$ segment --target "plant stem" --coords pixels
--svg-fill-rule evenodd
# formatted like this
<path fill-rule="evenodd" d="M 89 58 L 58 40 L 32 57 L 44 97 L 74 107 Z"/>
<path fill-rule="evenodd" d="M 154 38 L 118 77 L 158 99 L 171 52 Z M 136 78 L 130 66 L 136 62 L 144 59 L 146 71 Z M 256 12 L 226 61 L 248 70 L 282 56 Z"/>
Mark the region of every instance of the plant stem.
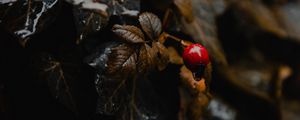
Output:
<path fill-rule="evenodd" d="M 159 40 L 159 42 L 164 43 L 167 38 L 169 38 L 178 42 L 180 42 L 181 45 L 185 47 L 186 47 L 192 44 L 192 43 L 185 40 L 180 39 L 176 37 L 165 32 L 164 32 L 160 35 Z"/>

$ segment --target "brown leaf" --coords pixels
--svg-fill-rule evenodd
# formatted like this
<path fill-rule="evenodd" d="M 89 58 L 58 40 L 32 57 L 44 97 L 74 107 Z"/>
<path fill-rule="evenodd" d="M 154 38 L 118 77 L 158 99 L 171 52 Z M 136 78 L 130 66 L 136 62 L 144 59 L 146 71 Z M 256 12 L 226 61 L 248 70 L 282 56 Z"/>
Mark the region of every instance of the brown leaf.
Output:
<path fill-rule="evenodd" d="M 136 69 L 136 67 L 137 55 L 132 46 L 130 46 L 127 44 L 122 44 L 112 48 L 111 47 L 111 52 L 108 57 L 108 61 L 107 63 L 106 70 L 105 70 L 108 75 L 118 75 L 122 76 L 123 75 L 127 75 L 135 71 Z"/>
<path fill-rule="evenodd" d="M 114 25 L 112 29 L 113 32 L 124 41 L 130 43 L 142 43 L 146 42 L 143 40 L 145 39 L 144 36 L 143 32 L 138 28 L 134 26 L 128 25 Z"/>
<path fill-rule="evenodd" d="M 143 30 L 144 30 L 148 37 L 153 40 L 158 38 L 162 30 L 162 27 L 160 19 L 155 15 L 151 13 L 147 12 L 142 13 L 139 17 L 139 21 Z"/>
<path fill-rule="evenodd" d="M 138 64 L 138 69 L 139 73 L 146 73 L 149 69 L 153 69 L 155 63 L 155 59 L 156 55 L 154 50 L 147 44 L 144 44 L 143 47 L 142 45 L 139 53 L 138 62 L 137 66 Z"/>
<path fill-rule="evenodd" d="M 192 1 L 190 0 L 174 0 L 174 3 L 179 10 L 179 11 L 182 15 L 183 16 L 185 17 L 188 22 L 192 22 L 194 18 L 192 6 Z"/>
<path fill-rule="evenodd" d="M 144 75 L 148 73 L 148 71 L 153 69 L 156 64 L 153 63 L 156 53 L 153 48 L 146 44 L 133 45 L 124 43 L 115 42 L 113 43 L 109 43 L 104 47 L 100 47 L 100 54 L 96 54 L 96 56 L 92 58 L 94 60 L 88 60 L 90 65 L 97 69 L 98 73 L 95 81 L 98 94 L 97 112 L 104 115 L 111 115 L 122 116 L 121 120 L 126 119 L 130 119 L 135 116 L 138 119 L 143 119 L 149 116 L 157 116 L 160 112 L 156 108 L 156 104 L 149 107 L 143 105 L 147 105 L 150 103 L 145 103 L 143 98 L 145 98 L 144 95 L 150 96 L 153 98 L 156 94 L 148 93 L 151 89 L 146 88 L 149 81 L 144 79 Z M 144 115 L 145 109 L 153 111 Z M 143 116 L 140 115 L 142 112 Z"/>
<path fill-rule="evenodd" d="M 169 61 L 169 55 L 167 49 L 159 42 L 154 42 L 153 41 L 152 46 L 153 51 L 155 51 L 157 56 L 155 57 L 157 62 L 157 67 L 159 71 L 160 69 L 160 71 L 164 69 L 166 69 L 164 68 L 168 65 Z"/>
<path fill-rule="evenodd" d="M 128 94 L 126 88 L 126 84 L 129 78 L 134 78 L 134 75 L 136 75 L 136 67 L 137 55 L 134 48 L 128 44 L 120 44 L 118 45 L 113 47 L 109 49 L 109 52 L 105 53 L 107 57 L 107 61 L 103 61 L 101 62 L 105 62 L 104 67 L 104 72 L 99 74 L 99 79 L 96 80 L 96 87 L 99 95 L 98 110 L 101 113 L 105 114 L 109 114 L 116 113 L 124 103 L 122 103 L 126 101 L 126 95 Z M 102 56 L 104 55 L 100 55 L 100 57 Z"/>

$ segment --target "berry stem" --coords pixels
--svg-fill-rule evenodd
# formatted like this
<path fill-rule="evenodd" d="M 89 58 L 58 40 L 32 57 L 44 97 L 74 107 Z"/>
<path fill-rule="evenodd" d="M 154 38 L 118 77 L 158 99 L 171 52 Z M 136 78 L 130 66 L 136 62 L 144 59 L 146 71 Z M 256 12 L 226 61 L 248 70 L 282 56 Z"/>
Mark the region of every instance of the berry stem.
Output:
<path fill-rule="evenodd" d="M 182 46 L 186 47 L 192 44 L 192 43 L 185 40 L 180 39 L 176 37 L 165 32 L 164 32 L 160 35 L 159 40 L 159 42 L 164 43 L 167 38 L 169 38 L 176 41 L 181 43 Z"/>

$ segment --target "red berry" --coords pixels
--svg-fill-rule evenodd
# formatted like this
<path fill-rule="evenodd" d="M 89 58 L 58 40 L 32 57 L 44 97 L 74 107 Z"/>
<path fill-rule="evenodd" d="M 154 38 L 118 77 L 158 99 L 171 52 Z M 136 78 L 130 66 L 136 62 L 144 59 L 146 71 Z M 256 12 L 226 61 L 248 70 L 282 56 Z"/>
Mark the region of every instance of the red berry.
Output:
<path fill-rule="evenodd" d="M 192 72 L 196 72 L 200 69 L 205 69 L 200 67 L 206 67 L 210 62 L 208 53 L 206 49 L 206 48 L 199 44 L 193 44 L 191 45 L 190 45 L 185 48 L 182 56 L 185 64 L 187 68 L 191 70 Z"/>

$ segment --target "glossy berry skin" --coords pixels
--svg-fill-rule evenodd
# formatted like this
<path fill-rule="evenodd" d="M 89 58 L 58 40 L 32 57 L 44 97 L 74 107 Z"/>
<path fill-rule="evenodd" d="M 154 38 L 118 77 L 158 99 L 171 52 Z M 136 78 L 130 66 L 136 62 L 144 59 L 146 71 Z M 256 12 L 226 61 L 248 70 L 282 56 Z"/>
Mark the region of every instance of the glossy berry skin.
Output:
<path fill-rule="evenodd" d="M 193 72 L 200 72 L 202 73 L 207 65 L 210 63 L 209 56 L 207 51 L 206 48 L 199 44 L 194 44 L 187 46 L 184 50 L 182 57 L 185 64 L 188 69 L 189 69 Z"/>

